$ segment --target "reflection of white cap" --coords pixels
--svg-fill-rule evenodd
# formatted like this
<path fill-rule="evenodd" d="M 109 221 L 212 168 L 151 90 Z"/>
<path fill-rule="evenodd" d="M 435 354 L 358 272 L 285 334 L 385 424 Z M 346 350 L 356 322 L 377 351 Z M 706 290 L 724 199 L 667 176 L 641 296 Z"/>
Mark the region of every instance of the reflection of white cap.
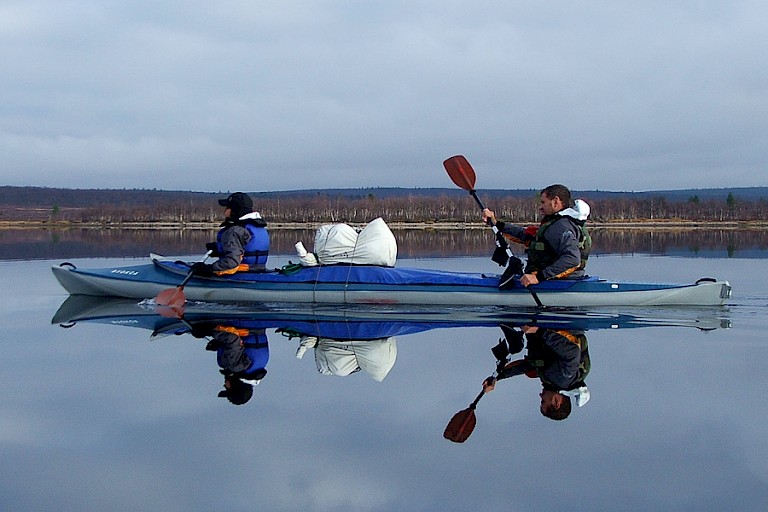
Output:
<path fill-rule="evenodd" d="M 581 199 L 576 199 L 572 208 L 565 209 L 557 213 L 562 216 L 567 216 L 577 220 L 583 221 L 586 220 L 591 212 L 591 208 L 586 202 Z"/>
<path fill-rule="evenodd" d="M 573 390 L 562 390 L 558 392 L 561 394 L 576 399 L 578 407 L 582 407 L 590 400 L 591 396 L 589 391 L 586 385 L 580 387 Z"/>
<path fill-rule="evenodd" d="M 315 358 L 318 370 L 321 374 L 341 376 L 346 376 L 362 369 L 375 380 L 380 382 L 385 378 L 395 363 L 397 351 L 395 337 L 385 339 L 346 341 L 341 341 L 325 339 L 321 339 L 315 348 Z"/>

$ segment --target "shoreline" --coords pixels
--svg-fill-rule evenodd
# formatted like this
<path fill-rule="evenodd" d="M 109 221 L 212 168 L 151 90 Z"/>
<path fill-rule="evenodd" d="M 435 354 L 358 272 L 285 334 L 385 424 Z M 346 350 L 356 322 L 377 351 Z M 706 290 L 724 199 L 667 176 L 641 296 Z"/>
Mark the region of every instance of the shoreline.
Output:
<path fill-rule="evenodd" d="M 184 223 L 160 222 L 156 223 L 136 222 L 122 222 L 116 223 L 53 221 L 0 221 L 0 230 L 36 229 L 49 230 L 91 229 L 150 230 L 217 230 L 220 222 L 206 223 Z M 720 221 L 639 220 L 635 221 L 607 222 L 587 222 L 588 229 L 619 229 L 706 230 L 714 229 L 733 230 L 768 230 L 768 221 Z M 488 227 L 481 223 L 445 222 L 387 222 L 391 230 L 484 230 Z M 314 230 L 321 226 L 333 222 L 293 223 L 276 222 L 267 224 L 270 230 Z M 351 227 L 363 228 L 366 223 L 348 223 Z M 520 222 L 521 226 L 533 222 Z"/>

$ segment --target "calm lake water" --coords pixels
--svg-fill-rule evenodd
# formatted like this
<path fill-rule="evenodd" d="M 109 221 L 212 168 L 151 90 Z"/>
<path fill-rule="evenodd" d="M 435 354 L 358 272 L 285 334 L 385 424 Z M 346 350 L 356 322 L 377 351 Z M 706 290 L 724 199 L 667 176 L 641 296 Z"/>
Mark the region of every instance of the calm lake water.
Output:
<path fill-rule="evenodd" d="M 301 339 L 278 332 L 279 314 L 266 329 L 269 353 L 268 372 L 247 403 L 237 406 L 218 396 L 224 383 L 214 350 L 206 350 L 206 340 L 187 334 L 151 337 L 152 329 L 127 319 L 59 326 L 51 321 L 67 297 L 49 270 L 63 260 L 0 261 L 4 293 L 0 299 L 0 383 L 0 509 L 18 511 L 254 511 L 315 511 L 620 510 L 763 511 L 768 500 L 768 401 L 768 336 L 768 265 L 765 254 L 745 258 L 601 254 L 590 260 L 590 274 L 634 280 L 689 282 L 705 276 L 729 279 L 734 288 L 732 304 L 722 308 L 591 310 L 590 315 L 624 314 L 643 318 L 639 325 L 594 321 L 587 333 L 591 369 L 585 380 L 591 400 L 559 422 L 539 413 L 541 381 L 522 375 L 503 380 L 476 405 L 477 424 L 467 441 L 459 445 L 442 436 L 450 419 L 474 399 L 497 362 L 491 350 L 503 334 L 498 325 L 458 325 L 431 329 L 429 325 L 380 325 L 382 353 L 354 348 L 363 370 L 346 376 L 322 374 L 322 362 L 333 364 L 322 342 L 297 358 Z M 487 257 L 471 257 L 401 259 L 397 265 L 490 272 L 499 270 Z M 141 261 L 122 258 L 70 259 L 82 268 Z M 291 256 L 274 255 L 270 265 L 280 266 Z"/>

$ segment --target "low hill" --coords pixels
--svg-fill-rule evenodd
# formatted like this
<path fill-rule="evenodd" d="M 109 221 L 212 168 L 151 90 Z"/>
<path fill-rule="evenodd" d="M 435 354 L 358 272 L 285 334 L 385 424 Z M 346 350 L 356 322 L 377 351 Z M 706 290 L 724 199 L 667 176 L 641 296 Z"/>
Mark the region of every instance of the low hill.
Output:
<path fill-rule="evenodd" d="M 229 192 L 172 191 L 152 189 L 76 189 L 0 186 L 0 205 L 9 206 L 44 207 L 96 207 L 104 205 L 137 205 L 152 206 L 160 204 L 187 200 L 197 202 L 211 201 L 214 205 L 217 198 L 225 197 Z M 247 191 L 256 199 L 260 197 L 275 198 L 328 197 L 350 199 L 374 198 L 383 200 L 393 198 L 414 197 L 464 197 L 468 193 L 458 188 L 380 188 L 343 189 L 339 188 L 260 192 Z M 743 187 L 737 188 L 662 190 L 635 192 L 624 192 L 593 190 L 574 190 L 574 196 L 596 199 L 634 199 L 663 198 L 669 201 L 686 201 L 693 197 L 703 200 L 725 200 L 730 193 L 737 199 L 748 201 L 768 200 L 768 187 Z M 508 197 L 537 197 L 538 191 L 533 189 L 489 189 L 480 191 L 483 197 L 492 199 Z"/>

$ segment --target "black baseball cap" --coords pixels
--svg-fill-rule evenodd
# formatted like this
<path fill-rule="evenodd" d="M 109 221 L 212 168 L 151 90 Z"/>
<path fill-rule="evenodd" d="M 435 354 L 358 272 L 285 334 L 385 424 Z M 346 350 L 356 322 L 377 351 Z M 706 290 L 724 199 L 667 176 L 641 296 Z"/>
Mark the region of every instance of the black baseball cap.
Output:
<path fill-rule="evenodd" d="M 253 203 L 251 199 L 247 194 L 240 192 L 233 193 L 225 199 L 221 199 L 217 202 L 222 206 L 230 208 L 230 213 L 229 218 L 234 219 L 239 219 L 248 214 L 253 212 Z"/>
<path fill-rule="evenodd" d="M 251 199 L 247 194 L 240 192 L 231 193 L 226 199 L 219 199 L 218 203 L 222 206 L 231 208 L 237 211 L 251 211 L 253 207 L 253 203 Z"/>

